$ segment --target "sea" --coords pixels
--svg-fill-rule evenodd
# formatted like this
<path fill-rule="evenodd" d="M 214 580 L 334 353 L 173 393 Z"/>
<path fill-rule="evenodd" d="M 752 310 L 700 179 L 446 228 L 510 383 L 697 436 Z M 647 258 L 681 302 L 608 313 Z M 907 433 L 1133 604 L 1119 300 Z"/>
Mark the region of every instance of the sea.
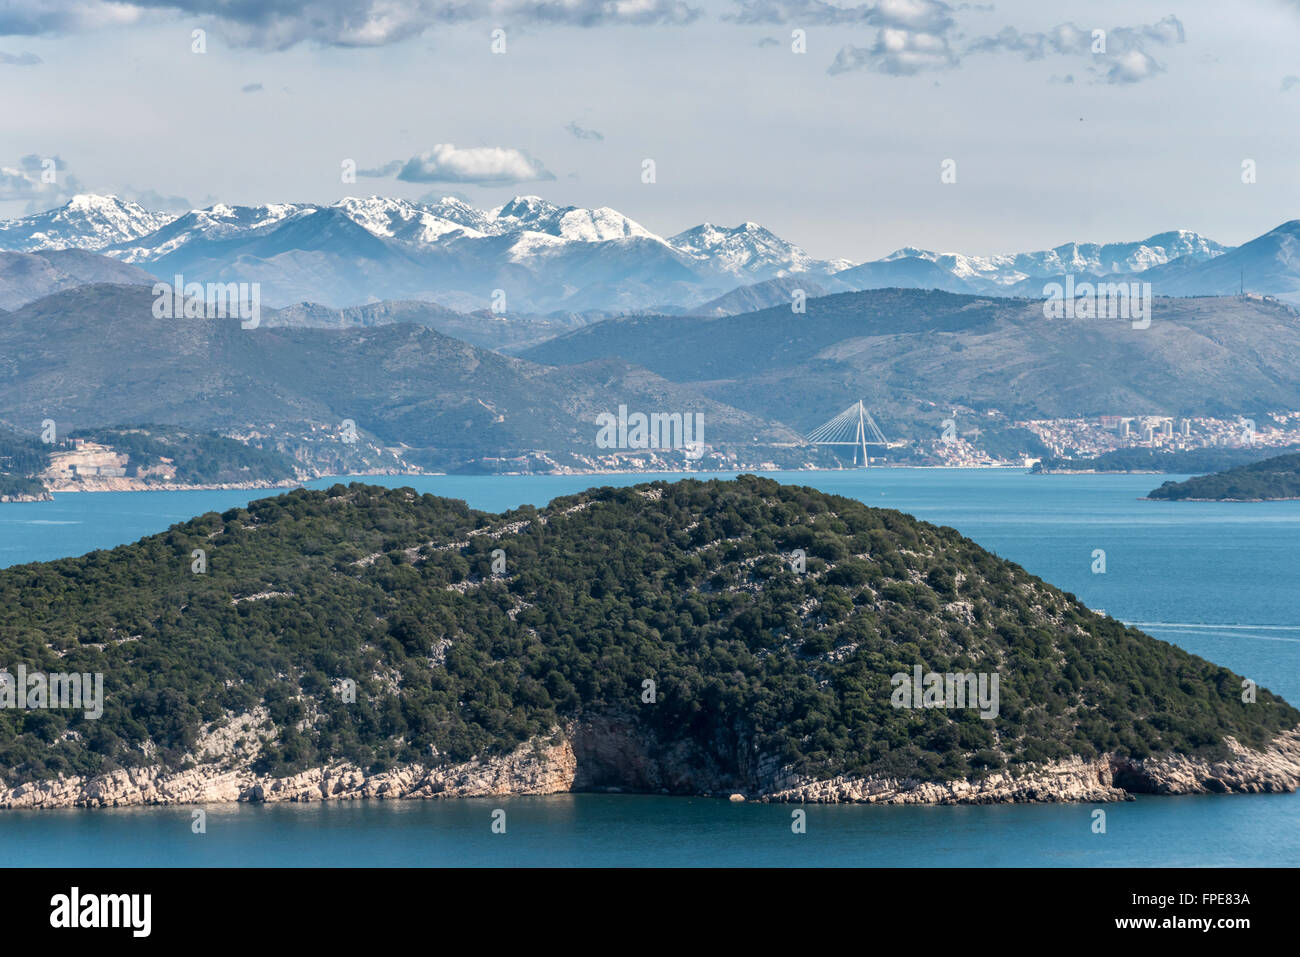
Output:
<path fill-rule="evenodd" d="M 945 807 L 790 806 L 627 794 L 579 794 L 540 797 L 0 812 L 0 843 L 9 866 L 930 866 L 1213 867 L 1300 866 L 1300 794 L 1154 797 L 1099 807 L 1080 805 Z M 1096 609 L 1229 668 L 1300 704 L 1300 501 L 1257 503 L 1157 502 L 1142 497 L 1168 475 L 1031 475 L 1022 469 L 880 469 L 761 473 L 783 483 L 809 486 L 947 525 Z M 57 493 L 53 502 L 0 504 L 0 567 L 76 555 L 133 541 L 204 512 L 222 511 L 277 492 L 213 490 Z M 368 476 L 360 480 L 465 500 L 472 507 L 493 511 L 536 504 L 594 486 L 681 480 L 683 473 L 554 476 Z M 733 473 L 694 473 L 694 478 L 731 477 Z M 320 489 L 349 478 L 310 482 Z"/>

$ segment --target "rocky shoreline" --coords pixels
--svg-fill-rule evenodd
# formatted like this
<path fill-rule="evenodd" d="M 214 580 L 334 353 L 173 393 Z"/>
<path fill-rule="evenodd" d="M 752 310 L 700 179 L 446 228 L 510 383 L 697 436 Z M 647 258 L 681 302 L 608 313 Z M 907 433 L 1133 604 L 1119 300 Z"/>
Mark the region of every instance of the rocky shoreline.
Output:
<path fill-rule="evenodd" d="M 53 501 L 53 496 L 48 490 L 40 493 L 28 493 L 0 494 L 0 503 L 36 502 Z"/>
<path fill-rule="evenodd" d="M 279 778 L 211 765 L 165 774 L 154 768 L 123 769 L 91 778 L 66 777 L 9 787 L 0 782 L 0 809 L 85 808 L 249 802 L 266 803 L 367 799 L 422 799 L 559 794 L 577 791 L 659 791 L 771 802 L 904 804 L 1103 803 L 1133 800 L 1134 793 L 1164 795 L 1292 792 L 1300 788 L 1300 726 L 1278 736 L 1264 751 L 1253 751 L 1227 738 L 1231 756 L 1218 761 L 1176 755 L 1137 760 L 1106 756 L 1092 761 L 1078 758 L 1037 766 L 1019 774 L 995 773 L 981 779 L 947 782 L 841 777 L 824 780 L 796 778 L 779 769 L 763 775 L 766 785 L 753 794 L 710 779 L 687 789 L 648 788 L 644 773 L 651 755 L 627 751 L 632 739 L 624 734 L 593 740 L 590 728 L 561 736 L 557 744 L 536 740 L 503 757 L 438 768 L 410 765 L 371 775 L 345 762 Z M 624 788 L 599 784 L 585 766 L 590 761 L 608 771 L 611 757 L 625 760 L 635 786 Z M 669 769 L 655 775 L 683 780 Z"/>

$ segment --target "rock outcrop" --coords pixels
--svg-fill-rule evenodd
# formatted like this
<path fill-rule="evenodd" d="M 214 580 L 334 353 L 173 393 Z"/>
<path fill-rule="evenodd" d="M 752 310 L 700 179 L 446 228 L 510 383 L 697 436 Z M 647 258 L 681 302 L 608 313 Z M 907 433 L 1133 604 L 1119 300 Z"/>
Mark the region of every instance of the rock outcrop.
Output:
<path fill-rule="evenodd" d="M 345 762 L 278 778 L 208 765 L 166 774 L 153 767 L 119 770 L 92 778 L 66 777 L 7 788 L 0 782 L 0 808 L 104 807 L 245 802 L 303 802 L 358 799 L 411 799 L 550 794 L 587 790 L 655 791 L 702 794 L 776 802 L 897 804 L 1096 803 L 1132 800 L 1134 794 L 1276 793 L 1300 789 L 1300 727 L 1278 736 L 1265 751 L 1254 751 L 1229 738 L 1230 758 L 1209 761 L 1177 755 L 1135 760 L 1108 756 L 1088 761 L 1079 758 L 1038 766 L 1020 773 L 998 772 L 977 780 L 941 782 L 841 776 L 824 780 L 801 778 L 765 763 L 755 768 L 763 782 L 756 791 L 744 792 L 714 769 L 667 768 L 663 759 L 681 755 L 650 742 L 622 719 L 601 719 L 568 728 L 556 743 L 538 738 L 505 756 L 438 768 L 411 765 L 371 774 Z"/>
<path fill-rule="evenodd" d="M 1263 752 L 1248 749 L 1232 738 L 1224 740 L 1232 755 L 1221 760 L 1206 760 L 1177 754 L 1136 760 L 1108 755 L 1090 762 L 1077 758 L 1041 766 L 1019 774 L 995 773 L 979 780 L 946 782 L 840 777 L 824 780 L 805 779 L 764 796 L 764 800 L 819 803 L 956 804 L 1109 802 L 1131 800 L 1136 793 L 1173 795 L 1219 793 L 1270 793 L 1295 791 L 1300 785 L 1300 727 L 1277 736 Z"/>
<path fill-rule="evenodd" d="M 1177 755 L 1141 761 L 1117 760 L 1112 762 L 1116 784 L 1133 793 L 1166 794 L 1251 793 L 1293 792 L 1300 787 L 1300 727 L 1279 735 L 1264 751 L 1250 750 L 1231 737 L 1224 740 L 1231 752 L 1231 757 L 1216 761 L 1208 761 Z"/>
<path fill-rule="evenodd" d="M 572 790 L 577 765 L 569 740 L 565 737 L 558 745 L 534 741 L 501 758 L 473 761 L 443 769 L 411 765 L 373 774 L 343 763 L 280 778 L 259 776 L 247 770 L 223 770 L 213 766 L 204 766 L 166 774 L 155 768 L 124 769 L 91 778 L 65 777 L 0 789 L 0 808 L 104 807 L 243 802 L 305 802 L 326 800 L 464 797 L 561 793 Z"/>

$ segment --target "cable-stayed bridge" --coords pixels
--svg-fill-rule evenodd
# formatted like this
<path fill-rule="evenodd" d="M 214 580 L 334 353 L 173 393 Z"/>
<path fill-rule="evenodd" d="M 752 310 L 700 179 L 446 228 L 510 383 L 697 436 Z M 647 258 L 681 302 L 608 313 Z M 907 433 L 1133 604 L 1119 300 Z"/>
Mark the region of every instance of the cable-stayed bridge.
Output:
<path fill-rule="evenodd" d="M 861 399 L 836 416 L 809 432 L 806 437 L 811 444 L 834 446 L 852 446 L 854 450 L 854 464 L 857 464 L 859 449 L 862 457 L 862 467 L 868 467 L 867 445 L 887 446 L 888 442 Z"/>

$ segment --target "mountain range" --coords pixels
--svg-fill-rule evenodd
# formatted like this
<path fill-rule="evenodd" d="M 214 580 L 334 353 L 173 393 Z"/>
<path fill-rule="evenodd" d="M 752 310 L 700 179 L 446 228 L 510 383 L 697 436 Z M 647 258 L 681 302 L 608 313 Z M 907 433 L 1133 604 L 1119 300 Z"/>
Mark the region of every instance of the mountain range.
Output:
<path fill-rule="evenodd" d="M 150 288 L 131 285 L 89 285 L 53 294 L 0 316 L 0 424 L 28 436 L 40 431 L 42 421 L 53 420 L 59 437 L 80 430 L 150 423 L 256 439 L 319 472 L 345 464 L 364 472 L 349 456 L 369 449 L 369 465 L 401 470 L 593 468 L 595 457 L 612 454 L 597 444 L 598 416 L 624 405 L 635 411 L 702 415 L 706 423 L 704 465 L 729 465 L 710 457 L 719 449 L 784 443 L 795 464 L 809 461 L 810 449 L 796 449 L 801 437 L 785 426 L 724 405 L 618 358 L 552 368 L 493 352 L 413 322 L 347 323 L 328 328 L 270 326 L 244 330 L 236 319 L 155 319 Z M 681 467 L 685 454 L 679 442 L 675 451 L 660 451 L 657 459 Z M 486 460 L 520 459 L 511 466 L 483 464 Z M 348 420 L 358 437 L 348 443 Z"/>
<path fill-rule="evenodd" d="M 1300 408 L 1300 382 L 1294 372 L 1295 355 L 1300 355 L 1300 321 L 1285 304 L 1257 298 L 1154 298 L 1150 326 L 1139 330 L 1123 319 L 1045 319 L 1042 302 L 925 290 L 885 289 L 808 299 L 804 314 L 793 314 L 789 303 L 736 316 L 627 317 L 590 324 L 520 352 L 520 357 L 543 364 L 583 363 L 618 356 L 728 405 L 808 431 L 842 409 L 853 398 L 864 398 L 888 436 L 934 436 L 955 405 L 1018 419 L 1125 414 L 1236 416 L 1271 409 Z"/>
<path fill-rule="evenodd" d="M 1294 356 L 1300 353 L 1300 320 L 1281 302 L 1248 297 L 1154 299 L 1150 326 L 1139 330 L 1124 320 L 1047 319 L 1039 302 L 925 290 L 887 289 L 812 297 L 801 315 L 784 305 L 731 316 L 630 316 L 585 323 L 578 319 L 496 319 L 451 311 L 427 302 L 397 301 L 341 309 L 305 304 L 265 311 L 261 327 L 243 330 L 238 320 L 155 318 L 149 285 L 94 284 L 63 290 L 0 315 L 0 425 L 30 437 L 50 418 L 65 436 L 69 431 L 151 424 L 218 432 L 291 455 L 307 470 L 336 475 L 339 469 L 544 471 L 613 467 L 597 440 L 597 417 L 619 409 L 703 415 L 707 423 L 703 467 L 799 466 L 835 457 L 800 438 L 861 397 L 891 442 L 890 460 L 924 463 L 945 419 L 955 416 L 963 436 L 974 426 L 979 447 L 1006 462 L 1046 454 L 1041 442 L 1017 421 L 1112 414 L 1256 417 L 1270 410 L 1300 408 Z M 642 466 L 689 467 L 679 450 Z M 343 445 L 339 428 L 353 420 L 362 441 Z"/>
<path fill-rule="evenodd" d="M 1156 295 L 1223 295 L 1245 290 L 1300 303 L 1300 221 L 1287 222 L 1236 249 L 1187 230 L 1166 231 L 1134 242 L 1070 243 L 1039 251 L 981 257 L 904 247 L 878 260 L 856 264 L 846 259 L 819 259 L 755 222 L 728 228 L 705 223 L 663 238 L 614 209 L 559 206 L 535 196 L 522 196 L 487 211 L 450 197 L 431 204 L 383 197 L 345 198 L 331 205 L 293 203 L 244 206 L 220 204 L 178 215 L 152 212 L 114 196 L 78 195 L 63 207 L 0 224 L 0 250 L 29 253 L 71 249 L 94 251 L 168 281 L 179 272 L 189 281 L 260 282 L 265 305 L 286 306 L 306 301 L 337 308 L 395 299 L 430 301 L 464 313 L 490 308 L 499 313 L 595 312 L 728 315 L 788 302 L 797 287 L 810 296 L 896 287 L 1039 299 L 1044 283 L 1061 277 L 1152 282 Z"/>

